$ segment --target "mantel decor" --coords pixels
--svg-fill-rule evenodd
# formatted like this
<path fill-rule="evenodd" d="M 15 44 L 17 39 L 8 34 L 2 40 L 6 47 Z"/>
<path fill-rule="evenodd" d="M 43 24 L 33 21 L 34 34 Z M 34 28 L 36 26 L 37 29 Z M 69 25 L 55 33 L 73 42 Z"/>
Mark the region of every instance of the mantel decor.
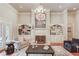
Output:
<path fill-rule="evenodd" d="M 18 31 L 19 35 L 23 35 L 21 34 L 26 35 L 30 35 L 31 33 L 31 26 L 25 25 L 20 25 Z"/>
<path fill-rule="evenodd" d="M 50 34 L 53 35 L 62 35 L 63 33 L 63 29 L 61 25 L 57 24 L 53 25 L 50 27 Z"/>

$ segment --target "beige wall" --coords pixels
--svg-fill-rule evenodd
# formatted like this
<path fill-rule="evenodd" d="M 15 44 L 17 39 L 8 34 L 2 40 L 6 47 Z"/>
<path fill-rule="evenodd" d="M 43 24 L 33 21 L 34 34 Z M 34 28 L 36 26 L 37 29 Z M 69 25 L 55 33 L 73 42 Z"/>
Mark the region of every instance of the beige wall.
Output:
<path fill-rule="evenodd" d="M 29 12 L 25 12 L 27 13 L 19 13 L 18 18 L 18 25 L 25 24 L 29 24 L 27 25 L 31 24 L 31 13 Z"/>
<path fill-rule="evenodd" d="M 70 35 L 71 37 L 69 38 L 75 38 L 76 36 L 76 28 L 75 30 L 76 26 L 76 12 L 75 11 L 73 12 L 68 12 L 68 27 L 71 27 L 71 31 Z"/>
<path fill-rule="evenodd" d="M 52 24 L 50 26 L 55 24 L 59 24 L 59 25 L 63 26 L 63 17 L 61 16 L 63 16 L 62 12 L 51 12 L 50 23 Z M 54 42 L 59 42 L 63 41 L 63 36 L 61 35 L 51 35 L 51 41 Z"/>
<path fill-rule="evenodd" d="M 63 21 L 62 12 L 51 12 L 51 20 L 50 18 L 51 22 L 50 21 L 51 25 L 56 24 L 63 24 Z"/>
<path fill-rule="evenodd" d="M 17 30 L 17 11 L 10 5 L 6 3 L 4 4 L 2 4 L 4 3 L 0 4 L 0 22 L 5 24 L 6 26 L 6 23 L 9 27 L 10 31 L 10 39 L 13 40 L 16 36 L 17 32 L 16 28 Z"/>
<path fill-rule="evenodd" d="M 66 18 L 64 18 L 66 13 L 63 11 L 62 12 L 51 12 L 51 14 L 48 14 L 49 15 L 49 18 L 47 19 L 47 22 L 50 22 L 48 23 L 48 27 L 46 31 L 46 33 L 45 30 L 43 32 L 39 32 L 40 30 L 39 30 L 33 33 L 32 33 L 32 36 L 35 37 L 33 35 L 36 35 L 34 33 L 41 33 L 41 34 L 45 34 L 45 33 L 49 34 L 49 35 L 47 35 L 49 38 L 50 41 L 52 41 L 52 42 L 62 42 L 63 40 L 66 40 L 66 37 L 65 36 L 67 36 L 67 34 L 66 33 L 64 33 L 64 36 L 61 35 L 61 36 L 56 36 L 56 37 L 55 36 L 50 36 L 50 32 L 49 32 L 50 31 L 49 28 L 50 26 L 54 24 L 60 24 L 60 25 L 64 26 L 65 29 L 67 26 L 65 23 L 67 22 Z M 33 18 L 35 16 L 31 17 L 32 14 L 33 14 L 28 12 L 28 13 L 19 13 L 19 16 L 18 16 L 18 25 L 20 25 L 20 24 L 29 24 L 33 26 L 34 24 L 33 24 L 34 22 Z M 64 32 L 67 32 L 67 31 L 64 31 Z M 64 24 L 66 25 L 64 26 Z M 47 31 L 48 29 L 49 31 Z M 64 14 L 64 15 L 63 14 Z M 63 17 L 64 16 L 64 17 Z M 63 19 L 64 19 L 64 20 Z M 65 21 L 66 20 L 66 21 Z M 33 21 L 33 22 L 32 21 Z M 32 30 L 33 31 L 33 30 Z M 48 32 L 48 33 L 47 32 Z M 51 37 L 51 38 L 50 38 Z"/>
<path fill-rule="evenodd" d="M 76 13 L 76 21 L 75 19 L 76 25 L 75 23 L 76 27 L 75 25 L 76 33 L 76 38 L 78 38 L 79 40 L 79 10 L 77 10 Z"/>
<path fill-rule="evenodd" d="M 50 20 L 50 24 L 49 25 L 51 26 L 51 25 L 53 25 L 53 24 L 59 24 L 62 25 L 64 29 L 64 38 L 62 36 L 56 36 L 56 38 L 55 38 L 55 36 L 54 37 L 52 36 L 53 38 L 51 39 L 53 42 L 55 41 L 57 42 L 57 41 L 59 42 L 60 41 L 60 42 L 64 40 L 68 40 L 67 35 L 69 34 L 67 33 L 67 27 L 72 27 L 72 35 L 71 36 L 72 36 L 72 38 L 77 38 L 78 37 L 78 13 L 75 12 L 69 12 L 67 10 L 65 10 L 61 12 L 52 12 L 50 13 L 50 19 L 49 20 Z M 26 13 L 19 13 L 18 25 L 20 25 L 20 24 L 30 24 L 30 25 L 33 25 L 31 23 L 32 21 L 31 13 L 27 12 Z M 52 39 L 56 39 L 56 40 L 52 40 Z M 61 39 L 60 37 L 62 37 Z M 77 23 L 76 23 L 77 22 Z M 42 32 L 43 33 L 43 32 Z M 60 38 L 60 39 L 59 39 Z M 58 40 L 59 39 L 59 40 Z"/>
<path fill-rule="evenodd" d="M 18 24 L 17 23 L 18 27 L 17 28 L 21 25 L 26 24 L 31 26 L 31 13 L 30 12 L 20 12 L 20 13 L 18 13 Z M 20 35 L 20 36 L 18 35 L 18 38 L 22 37 L 27 39 L 29 39 L 29 40 L 33 38 L 31 38 L 31 35 Z M 18 30 L 18 29 L 17 30 Z"/>

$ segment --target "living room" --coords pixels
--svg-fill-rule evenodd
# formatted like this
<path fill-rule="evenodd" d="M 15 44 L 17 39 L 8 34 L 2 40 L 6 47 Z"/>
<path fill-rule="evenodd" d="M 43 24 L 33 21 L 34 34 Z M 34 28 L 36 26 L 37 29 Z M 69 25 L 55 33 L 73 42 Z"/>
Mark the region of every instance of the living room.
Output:
<path fill-rule="evenodd" d="M 78 21 L 79 23 L 79 3 L 0 3 L 0 38 L 1 36 L 0 41 L 0 55 L 3 56 L 27 56 L 25 55 L 32 56 L 39 56 L 37 55 L 44 56 L 53 56 L 51 55 L 56 56 L 77 56 L 75 55 L 79 56 L 79 37 L 78 32 L 79 32 L 78 28 L 79 24 Z M 41 52 L 41 47 L 44 51 Z"/>

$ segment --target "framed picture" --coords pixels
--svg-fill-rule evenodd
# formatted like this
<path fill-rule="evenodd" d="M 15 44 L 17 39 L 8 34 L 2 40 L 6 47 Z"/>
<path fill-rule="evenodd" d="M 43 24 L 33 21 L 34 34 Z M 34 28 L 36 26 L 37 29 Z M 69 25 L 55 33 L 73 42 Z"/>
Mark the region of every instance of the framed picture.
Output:
<path fill-rule="evenodd" d="M 39 14 L 35 14 L 35 28 L 46 28 L 46 14 L 44 13 L 37 13 Z"/>

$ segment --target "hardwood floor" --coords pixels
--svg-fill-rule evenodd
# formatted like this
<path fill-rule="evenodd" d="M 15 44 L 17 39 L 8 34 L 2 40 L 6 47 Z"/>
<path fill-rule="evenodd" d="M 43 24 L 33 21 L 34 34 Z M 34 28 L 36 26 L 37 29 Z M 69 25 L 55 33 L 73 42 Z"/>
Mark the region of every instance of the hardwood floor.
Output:
<path fill-rule="evenodd" d="M 52 46 L 62 46 L 63 48 L 63 43 L 51 43 Z"/>

